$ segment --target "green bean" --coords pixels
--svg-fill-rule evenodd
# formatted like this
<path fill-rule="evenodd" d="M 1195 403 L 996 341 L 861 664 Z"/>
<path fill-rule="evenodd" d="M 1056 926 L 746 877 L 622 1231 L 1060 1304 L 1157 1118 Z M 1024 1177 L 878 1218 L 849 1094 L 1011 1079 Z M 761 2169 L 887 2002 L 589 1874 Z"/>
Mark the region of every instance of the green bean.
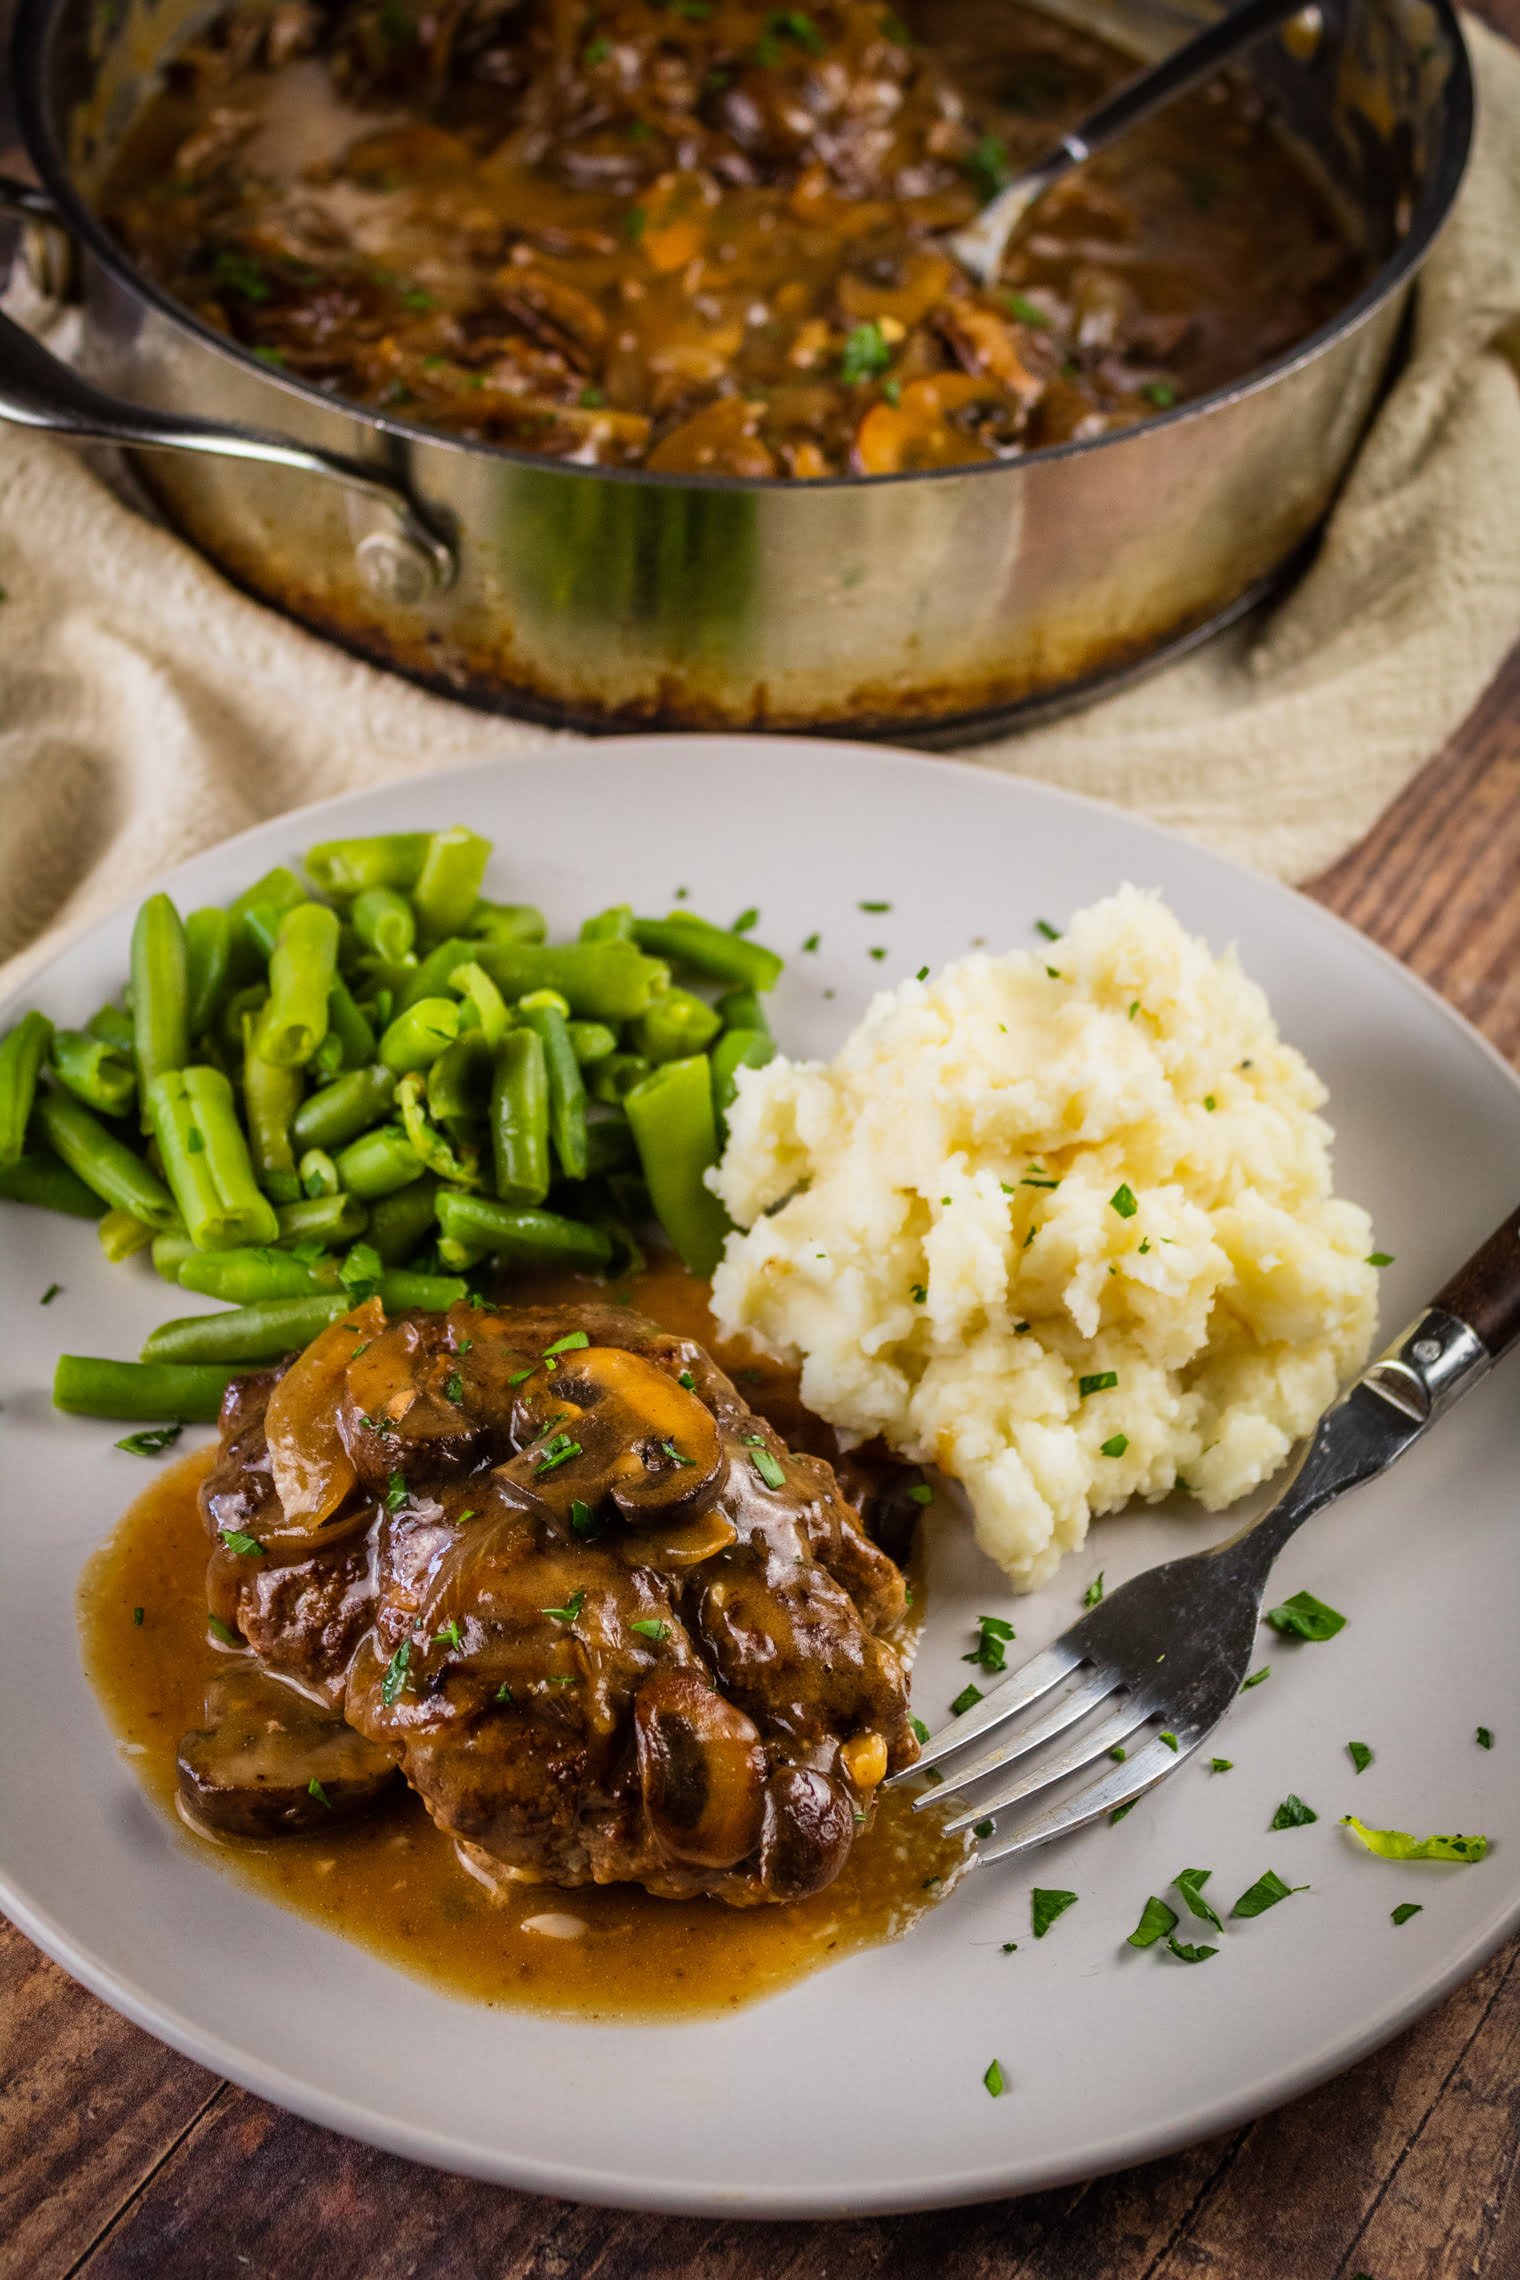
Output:
<path fill-rule="evenodd" d="M 510 1021 L 508 1010 L 498 988 L 478 962 L 472 959 L 454 968 L 447 978 L 450 987 L 460 993 L 474 1010 L 476 1027 L 488 1046 L 494 1047 L 505 1033 Z"/>
<path fill-rule="evenodd" d="M 34 1105 L 39 1074 L 50 1049 L 54 1034 L 51 1022 L 37 1010 L 28 1011 L 0 1040 L 0 1168 L 15 1165 L 22 1156 L 28 1122 Z"/>
<path fill-rule="evenodd" d="M 320 1086 L 329 1082 L 343 1070 L 345 1063 L 342 1041 L 330 1026 L 327 1033 L 316 1048 L 304 1068 L 304 1078 L 313 1085 Z"/>
<path fill-rule="evenodd" d="M 237 1117 L 231 1085 L 222 1071 L 200 1065 L 158 1075 L 149 1089 L 148 1105 L 153 1131 L 179 1215 L 199 1249 L 218 1249 L 242 1242 L 273 1242 L 278 1231 L 273 1204 L 256 1184 L 247 1144 Z"/>
<path fill-rule="evenodd" d="M 633 940 L 634 913 L 631 904 L 614 905 L 584 920 L 580 929 L 580 939 L 584 942 L 614 939 Z"/>
<path fill-rule="evenodd" d="M 278 1242 L 282 1244 L 302 1244 L 315 1241 L 327 1244 L 350 1242 L 366 1232 L 370 1216 L 363 1204 L 350 1194 L 304 1199 L 277 1206 Z"/>
<path fill-rule="evenodd" d="M 522 1205 L 541 1204 L 550 1185 L 548 1079 L 543 1043 L 532 1028 L 511 1030 L 498 1046 L 490 1107 L 490 1125 L 496 1192 L 504 1202 Z"/>
<path fill-rule="evenodd" d="M 380 1294 L 388 1314 L 411 1308 L 440 1312 L 464 1300 L 467 1295 L 468 1285 L 458 1278 L 395 1270 L 386 1273 L 381 1279 Z"/>
<path fill-rule="evenodd" d="M 388 1269 L 403 1265 L 431 1232 L 435 1224 L 435 1204 L 441 1183 L 434 1175 L 426 1174 L 376 1201 L 369 1215 L 368 1240 Z"/>
<path fill-rule="evenodd" d="M 546 940 L 547 926 L 543 913 L 535 907 L 480 900 L 474 905 L 465 930 L 471 936 L 502 944 L 540 944 Z"/>
<path fill-rule="evenodd" d="M 335 975 L 328 995 L 329 1036 L 337 1038 L 341 1052 L 340 1069 L 354 1069 L 373 1064 L 378 1049 L 375 1029 L 341 975 Z"/>
<path fill-rule="evenodd" d="M 335 982 L 338 929 L 337 915 L 324 905 L 306 901 L 283 914 L 269 966 L 270 998 L 261 1021 L 258 1051 L 277 1068 L 303 1067 L 328 1032 L 329 1000 Z"/>
<path fill-rule="evenodd" d="M 606 1060 L 618 1049 L 617 1033 L 609 1026 L 600 1022 L 571 1019 L 567 1025 L 571 1044 L 578 1062 L 583 1069 L 592 1067 Z"/>
<path fill-rule="evenodd" d="M 737 989 L 718 997 L 716 1010 L 726 1030 L 754 1031 L 769 1035 L 769 1024 L 759 996 L 754 990 Z"/>
<path fill-rule="evenodd" d="M 60 1091 L 40 1095 L 35 1112 L 39 1128 L 59 1158 L 110 1206 L 125 1210 L 154 1227 L 166 1226 L 176 1215 L 174 1197 L 144 1161 L 81 1104 Z"/>
<path fill-rule="evenodd" d="M 456 1274 L 466 1274 L 490 1255 L 487 1247 L 465 1243 L 440 1235 L 436 1245 L 437 1257 L 442 1266 Z"/>
<path fill-rule="evenodd" d="M 759 991 L 772 989 L 785 963 L 777 954 L 746 937 L 735 934 L 685 912 L 673 912 L 664 920 L 636 919 L 633 936 L 640 948 L 711 978 Z"/>
<path fill-rule="evenodd" d="M 651 1065 L 644 1055 L 626 1052 L 615 1052 L 594 1067 L 590 1076 L 590 1089 L 594 1098 L 605 1105 L 615 1106 L 621 1104 L 629 1091 L 649 1074 Z"/>
<path fill-rule="evenodd" d="M 102 1252 L 109 1263 L 119 1263 L 149 1247 L 154 1239 L 154 1229 L 128 1212 L 112 1208 L 99 1222 L 97 1233 Z"/>
<path fill-rule="evenodd" d="M 272 1195 L 284 1189 L 283 1200 L 291 1201 L 299 1191 L 292 1137 L 292 1120 L 303 1095 L 300 1070 L 274 1064 L 262 1052 L 263 1019 L 245 1019 L 243 1072 L 245 1109 L 251 1158 L 262 1185 Z"/>
<path fill-rule="evenodd" d="M 135 1030 L 130 1014 L 113 1003 L 101 1007 L 86 1025 L 89 1032 L 118 1051 L 132 1054 L 135 1049 Z"/>
<path fill-rule="evenodd" d="M 446 1133 L 430 1120 L 426 1106 L 426 1080 L 420 1071 L 411 1071 L 400 1080 L 396 1094 L 404 1133 L 425 1168 L 447 1181 L 469 1188 L 479 1188 L 486 1185 L 478 1145 L 468 1136 L 460 1141 L 457 1148 Z"/>
<path fill-rule="evenodd" d="M 346 1293 L 278 1299 L 225 1311 L 174 1318 L 153 1330 L 143 1345 L 141 1358 L 146 1362 L 170 1362 L 244 1364 L 271 1361 L 304 1346 L 353 1308 L 351 1298 Z"/>
<path fill-rule="evenodd" d="M 341 1150 L 335 1160 L 344 1191 L 366 1202 L 386 1196 L 416 1180 L 424 1167 L 400 1127 L 387 1124 L 362 1135 Z"/>
<path fill-rule="evenodd" d="M 406 891 L 415 885 L 426 857 L 431 834 L 418 832 L 339 840 L 321 843 L 306 852 L 304 866 L 308 875 L 321 891 L 345 901 L 369 889 L 380 887 Z"/>
<path fill-rule="evenodd" d="M 238 1247 L 216 1252 L 194 1252 L 180 1264 L 178 1280 L 182 1288 L 239 1306 L 274 1300 L 323 1294 L 324 1281 L 312 1268 L 283 1249 L 263 1247 Z"/>
<path fill-rule="evenodd" d="M 183 1068 L 189 1059 L 188 1026 L 188 969 L 185 932 L 178 911 L 166 893 L 152 895 L 138 910 L 131 937 L 130 983 L 139 1096 L 144 1131 L 149 1129 L 147 1102 L 149 1087 L 158 1075 Z"/>
<path fill-rule="evenodd" d="M 413 1002 L 390 1023 L 379 1041 L 379 1058 L 389 1068 L 399 1074 L 428 1068 L 459 1035 L 460 1009 L 457 1000 L 427 995 Z"/>
<path fill-rule="evenodd" d="M 381 960 L 398 963 L 408 957 L 414 947 L 417 931 L 416 916 L 409 902 L 392 888 L 380 886 L 364 890 L 355 899 L 349 911 L 350 924 L 361 945 Z"/>
<path fill-rule="evenodd" d="M 775 1044 L 768 1031 L 731 1028 L 718 1041 L 711 1054 L 714 1102 L 721 1134 L 726 1128 L 727 1115 L 736 1097 L 738 1070 L 745 1067 L 762 1067 L 775 1057 Z"/>
<path fill-rule="evenodd" d="M 299 1161 L 297 1171 L 301 1192 L 308 1198 L 338 1195 L 344 1191 L 333 1157 L 324 1150 L 313 1148 L 304 1151 Z"/>
<path fill-rule="evenodd" d="M 488 1120 L 494 1071 L 494 1055 L 486 1035 L 478 1029 L 463 1034 L 433 1063 L 427 1074 L 426 1087 L 428 1113 L 457 1140 Z"/>
<path fill-rule="evenodd" d="M 433 946 L 419 962 L 399 974 L 389 973 L 386 979 L 396 987 L 396 1011 L 399 1016 L 420 1000 L 438 996 L 452 986 L 451 977 L 457 969 L 477 961 L 485 945 L 458 937 L 449 937 Z"/>
<path fill-rule="evenodd" d="M 477 958 L 510 1001 L 542 988 L 556 990 L 567 1000 L 574 1015 L 616 1023 L 641 1015 L 668 984 L 668 968 L 625 940 L 611 940 L 551 946 L 476 944 Z"/>
<path fill-rule="evenodd" d="M 232 957 L 233 923 L 230 911 L 212 905 L 189 911 L 184 920 L 187 973 L 187 1029 L 190 1040 L 197 1040 L 211 1028 L 228 980 Z"/>
<path fill-rule="evenodd" d="M 392 1072 L 377 1063 L 342 1074 L 320 1090 L 309 1095 L 294 1112 L 291 1128 L 295 1142 L 303 1148 L 335 1150 L 381 1121 L 389 1113 L 397 1080 Z"/>
<path fill-rule="evenodd" d="M 619 1113 L 599 1118 L 589 1124 L 587 1132 L 587 1164 L 586 1177 L 594 1179 L 622 1169 L 632 1162 L 636 1151 L 627 1117 Z"/>
<path fill-rule="evenodd" d="M 155 1234 L 151 1248 L 152 1261 L 155 1271 L 165 1280 L 178 1286 L 182 1267 L 188 1259 L 218 1254 L 200 1254 L 185 1228 L 177 1225 Z"/>
<path fill-rule="evenodd" d="M 631 1027 L 631 1044 L 654 1064 L 685 1057 L 704 1049 L 720 1029 L 720 1017 L 709 1003 L 689 991 L 673 988 L 660 997 Z"/>
<path fill-rule="evenodd" d="M 464 826 L 457 825 L 432 833 L 425 858 L 413 890 L 413 899 L 423 940 L 430 942 L 458 935 L 471 917 L 478 899 L 492 843 Z"/>
<path fill-rule="evenodd" d="M 121 1116 L 130 1106 L 136 1093 L 136 1073 L 134 1059 L 84 1030 L 58 1030 L 54 1034 L 49 1063 L 61 1084 L 87 1106 L 104 1115 Z"/>
<path fill-rule="evenodd" d="M 729 1223 L 722 1206 L 704 1184 L 704 1174 L 716 1162 L 718 1151 L 711 1066 L 706 1054 L 664 1063 L 628 1094 L 624 1102 L 656 1216 L 690 1271 L 706 1279 L 720 1258 Z"/>
<path fill-rule="evenodd" d="M 565 1178 L 578 1181 L 587 1177 L 587 1123 L 585 1086 L 568 1032 L 563 999 L 548 991 L 530 993 L 519 1002 L 518 1011 L 522 1022 L 537 1035 L 543 1048 L 548 1090 L 548 1121 L 555 1154 Z"/>
<path fill-rule="evenodd" d="M 50 1152 L 36 1151 L 21 1155 L 15 1162 L 0 1167 L 0 1198 L 87 1219 L 101 1219 L 107 1207 L 101 1198 Z"/>
<path fill-rule="evenodd" d="M 262 876 L 231 903 L 228 914 L 232 925 L 232 956 L 234 968 L 246 972 L 250 958 L 256 956 L 267 959 L 277 935 L 279 921 L 284 912 L 309 899 L 300 879 L 287 866 L 277 866 Z"/>
<path fill-rule="evenodd" d="M 60 1354 L 54 1373 L 53 1402 L 58 1409 L 73 1414 L 124 1421 L 166 1421 L 188 1423 L 216 1423 L 225 1391 L 237 1372 L 230 1367 L 131 1363 L 102 1358 Z"/>
<path fill-rule="evenodd" d="M 483 1197 L 445 1188 L 437 1197 L 437 1219 L 445 1239 L 521 1266 L 561 1266 L 593 1271 L 607 1267 L 612 1257 L 612 1244 L 606 1230 L 541 1209 L 515 1208 Z"/>
<path fill-rule="evenodd" d="M 253 983 L 239 989 L 224 1000 L 217 1025 L 217 1036 L 241 1059 L 246 1053 L 246 1031 L 249 1018 L 261 1015 L 268 1001 L 267 984 Z"/>

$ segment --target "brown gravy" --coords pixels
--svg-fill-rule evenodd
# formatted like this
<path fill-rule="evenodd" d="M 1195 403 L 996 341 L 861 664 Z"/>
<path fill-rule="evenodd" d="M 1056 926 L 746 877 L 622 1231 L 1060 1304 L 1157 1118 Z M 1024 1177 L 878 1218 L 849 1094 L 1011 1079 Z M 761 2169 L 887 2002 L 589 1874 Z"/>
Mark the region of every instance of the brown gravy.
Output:
<path fill-rule="evenodd" d="M 914 1816 L 903 1792 L 891 1792 L 835 1885 L 801 1904 L 736 1910 L 713 1901 L 663 1902 L 632 1886 L 560 1890 L 520 1885 L 489 1893 L 465 1868 L 416 1798 L 323 1835 L 236 1842 L 186 1828 L 185 1843 L 250 1888 L 462 1999 L 610 2021 L 716 2014 L 750 2003 L 854 1951 L 901 1936 L 957 1882 L 967 1859 L 960 1841 L 942 1837 L 935 1816 Z M 79 1610 L 84 1667 L 119 1746 L 156 1805 L 176 1813 L 178 1740 L 201 1721 L 204 1686 L 226 1652 L 206 1631 L 206 1538 L 196 1499 L 211 1453 L 201 1450 L 158 1473 L 92 1560 L 80 1585 Z M 672 1328 L 714 1343 L 704 1287 L 670 1266 L 659 1266 L 615 1294 Z M 743 1356 L 729 1356 L 727 1367 L 754 1368 Z"/>

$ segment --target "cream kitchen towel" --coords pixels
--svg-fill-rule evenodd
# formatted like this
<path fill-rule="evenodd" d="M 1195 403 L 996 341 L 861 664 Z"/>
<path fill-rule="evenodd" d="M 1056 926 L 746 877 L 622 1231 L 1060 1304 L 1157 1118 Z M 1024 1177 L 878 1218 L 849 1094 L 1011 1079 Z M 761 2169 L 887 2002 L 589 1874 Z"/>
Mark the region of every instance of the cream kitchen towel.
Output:
<path fill-rule="evenodd" d="M 1172 669 L 1073 718 L 980 749 L 985 764 L 1114 800 L 1279 877 L 1304 878 L 1348 849 L 1468 711 L 1520 629 L 1520 53 L 1469 19 L 1480 94 L 1478 136 L 1467 186 L 1419 285 L 1412 355 L 1365 442 L 1311 570 L 1287 597 Z M 0 431 L 0 936 L 12 980 L 39 959 L 56 934 L 128 896 L 167 865 L 252 822 L 314 797 L 456 763 L 552 746 L 552 732 L 470 712 L 348 658 L 232 590 L 187 547 L 123 505 L 79 459 L 44 438 Z"/>

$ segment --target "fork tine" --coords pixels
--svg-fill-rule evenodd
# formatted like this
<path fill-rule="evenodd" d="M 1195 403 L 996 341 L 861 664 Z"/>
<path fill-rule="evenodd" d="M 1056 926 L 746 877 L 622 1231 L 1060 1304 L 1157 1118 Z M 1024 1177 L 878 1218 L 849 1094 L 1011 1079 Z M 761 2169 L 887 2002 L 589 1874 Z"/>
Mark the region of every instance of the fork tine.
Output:
<path fill-rule="evenodd" d="M 1200 1734 L 1174 1750 L 1157 1738 L 1111 1773 L 1087 1784 L 1076 1796 L 1052 1806 L 1009 1837 L 990 1840 L 978 1847 L 979 1858 L 985 1862 L 1009 1858 L 1082 1828 L 1145 1793 L 1191 1755 L 1205 1735 Z"/>
<path fill-rule="evenodd" d="M 1041 1697 L 1087 1658 L 1063 1636 L 1025 1663 L 972 1709 L 934 1736 L 911 1767 L 888 1778 L 892 1784 L 934 1765 L 954 1750 L 971 1741 Z"/>
<path fill-rule="evenodd" d="M 914 1800 L 914 1810 L 920 1810 L 965 1787 L 972 1782 L 1020 1758 L 1062 1732 L 1092 1711 L 1122 1683 L 1117 1674 L 1109 1668 L 1094 1668 L 1039 1717 L 963 1765 L 954 1765 L 947 1780 Z"/>
<path fill-rule="evenodd" d="M 1083 1769 L 1144 1725 L 1155 1713 L 1139 1705 L 1133 1696 L 1127 1696 L 1100 1723 L 1086 1729 L 1059 1752 L 1012 1781 L 979 1804 L 972 1805 L 943 1825 L 949 1835 L 984 1820 L 1059 1780 Z M 931 1802 L 945 1791 L 930 1791 Z"/>

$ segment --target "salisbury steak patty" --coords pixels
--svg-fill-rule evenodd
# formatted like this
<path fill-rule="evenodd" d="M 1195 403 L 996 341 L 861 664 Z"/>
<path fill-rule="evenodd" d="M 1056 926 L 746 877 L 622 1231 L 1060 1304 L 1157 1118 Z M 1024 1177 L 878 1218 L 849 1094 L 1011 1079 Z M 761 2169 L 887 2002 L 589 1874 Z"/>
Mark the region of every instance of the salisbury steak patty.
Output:
<path fill-rule="evenodd" d="M 275 1671 L 327 1697 L 358 1732 L 388 1751 L 441 1827 L 515 1876 L 562 1885 L 632 1880 L 665 1897 L 709 1893 L 736 1904 L 803 1897 L 837 1876 L 885 1775 L 915 1758 L 903 1661 L 889 1638 L 906 1608 L 901 1574 L 867 1536 L 824 1459 L 790 1451 L 700 1347 L 613 1306 L 386 1314 L 372 1298 L 287 1366 L 232 1388 L 223 1414 L 221 1457 L 204 1487 L 213 1610 Z"/>

